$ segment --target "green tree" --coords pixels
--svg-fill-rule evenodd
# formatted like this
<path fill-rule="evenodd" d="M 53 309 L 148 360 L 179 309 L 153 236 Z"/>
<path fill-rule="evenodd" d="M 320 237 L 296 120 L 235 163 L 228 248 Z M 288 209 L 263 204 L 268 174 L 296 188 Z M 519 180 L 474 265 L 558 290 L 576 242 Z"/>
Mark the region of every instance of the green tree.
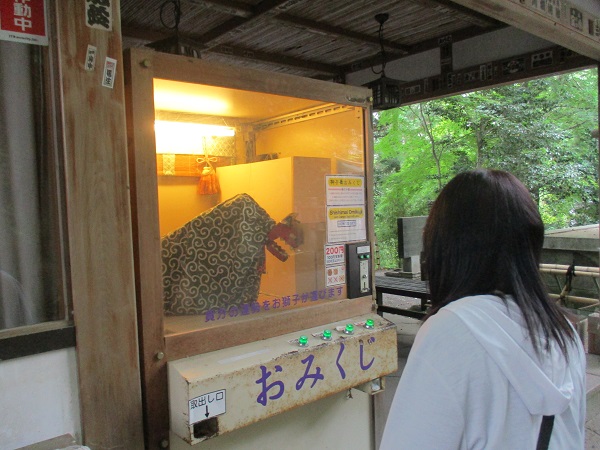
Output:
<path fill-rule="evenodd" d="M 558 228 L 598 222 L 598 204 L 597 145 L 590 132 L 597 127 L 597 70 L 586 70 L 427 102 L 378 113 L 374 118 L 375 144 L 375 225 L 382 264 L 386 266 L 398 265 L 396 217 L 427 214 L 430 204 L 447 181 L 459 172 L 477 167 L 496 168 L 511 171 L 526 184 L 537 201 L 547 228 Z"/>

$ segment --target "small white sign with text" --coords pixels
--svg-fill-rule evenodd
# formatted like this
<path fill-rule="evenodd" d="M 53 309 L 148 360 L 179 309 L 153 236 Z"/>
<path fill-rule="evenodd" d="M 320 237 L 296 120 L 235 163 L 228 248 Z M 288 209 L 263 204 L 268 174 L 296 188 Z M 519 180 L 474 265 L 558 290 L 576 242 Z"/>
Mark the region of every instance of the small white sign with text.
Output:
<path fill-rule="evenodd" d="M 205 394 L 202 395 L 189 400 L 189 424 L 191 425 L 209 418 L 223 414 L 226 412 L 226 389 L 220 390 Z"/>

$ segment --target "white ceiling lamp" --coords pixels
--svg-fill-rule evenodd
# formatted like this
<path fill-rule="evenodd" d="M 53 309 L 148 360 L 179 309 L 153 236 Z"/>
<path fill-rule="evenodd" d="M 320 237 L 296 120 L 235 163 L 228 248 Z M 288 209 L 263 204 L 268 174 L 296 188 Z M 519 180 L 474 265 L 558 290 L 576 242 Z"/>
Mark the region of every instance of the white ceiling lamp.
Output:
<path fill-rule="evenodd" d="M 176 154 L 199 155 L 204 154 L 203 143 L 205 137 L 230 137 L 235 135 L 235 129 L 225 126 L 201 124 L 189 122 L 178 122 L 155 120 L 156 153 L 161 154 Z"/>

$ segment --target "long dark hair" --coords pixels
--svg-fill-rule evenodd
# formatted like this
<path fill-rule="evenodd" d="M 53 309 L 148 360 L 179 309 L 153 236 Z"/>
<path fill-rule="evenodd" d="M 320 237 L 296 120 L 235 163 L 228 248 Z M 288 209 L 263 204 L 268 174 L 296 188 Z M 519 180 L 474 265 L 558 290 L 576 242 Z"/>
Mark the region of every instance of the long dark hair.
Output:
<path fill-rule="evenodd" d="M 567 341 L 575 338 L 573 330 L 560 307 L 549 299 L 539 272 L 539 265 L 544 236 L 544 226 L 537 207 L 526 187 L 513 175 L 507 172 L 495 170 L 475 170 L 459 174 L 444 187 L 433 205 L 426 224 L 423 237 L 424 269 L 429 280 L 432 303 L 432 307 L 426 319 L 436 313 L 444 306 L 463 297 L 480 294 L 496 294 L 505 300 L 505 294 L 513 297 L 523 314 L 535 351 L 539 353 L 542 342 L 545 349 L 549 349 L 551 338 L 557 341 L 563 353 L 567 356 Z"/>

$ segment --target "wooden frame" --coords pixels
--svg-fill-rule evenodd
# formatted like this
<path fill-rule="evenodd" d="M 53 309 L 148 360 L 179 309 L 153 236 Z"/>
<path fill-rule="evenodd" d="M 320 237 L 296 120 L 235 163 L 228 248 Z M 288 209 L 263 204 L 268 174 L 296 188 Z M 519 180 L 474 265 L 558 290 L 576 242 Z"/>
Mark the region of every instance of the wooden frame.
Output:
<path fill-rule="evenodd" d="M 144 449 L 141 390 L 136 321 L 135 294 L 127 163 L 127 141 L 125 123 L 125 108 L 121 59 L 121 46 L 119 1 L 110 5 L 113 22 L 112 30 L 93 29 L 86 25 L 87 2 L 56 2 L 52 5 L 57 31 L 55 42 L 59 65 L 56 76 L 60 98 L 60 123 L 54 125 L 62 131 L 57 138 L 64 156 L 65 198 L 68 233 L 63 237 L 68 243 L 70 284 L 75 326 L 81 423 L 84 444 L 94 448 Z M 103 63 L 108 57 L 118 60 L 117 71 L 112 88 L 103 86 Z M 95 45 L 99 62 L 93 70 L 85 70 L 87 44 Z"/>
<path fill-rule="evenodd" d="M 76 346 L 75 345 L 75 329 L 73 325 L 66 321 L 54 321 L 35 325 L 13 329 L 4 330 L 0 335 L 0 361 L 22 357 Z"/>
<path fill-rule="evenodd" d="M 0 361 L 42 353 L 75 346 L 75 337 L 72 316 L 72 305 L 68 290 L 68 246 L 63 237 L 66 233 L 66 222 L 63 161 L 60 149 L 61 143 L 58 80 L 56 76 L 58 65 L 56 37 L 57 33 L 55 20 L 50 20 L 48 24 L 51 41 L 49 46 L 36 48 L 40 53 L 39 58 L 40 70 L 36 67 L 33 74 L 36 98 L 34 102 L 35 111 L 32 118 L 43 133 L 36 145 L 44 145 L 43 151 L 44 157 L 40 162 L 39 173 L 44 175 L 39 188 L 40 192 L 49 194 L 42 198 L 40 213 L 49 225 L 41 230 L 40 239 L 48 246 L 46 251 L 52 259 L 46 261 L 50 270 L 46 275 L 54 284 L 44 299 L 47 312 L 49 302 L 54 311 L 49 320 L 14 328 L 0 329 Z"/>
<path fill-rule="evenodd" d="M 370 117 L 370 91 L 364 88 L 341 85 L 286 75 L 281 75 L 254 70 L 246 70 L 191 58 L 171 55 L 143 49 L 129 49 L 125 56 L 125 82 L 127 101 L 127 120 L 129 139 L 130 182 L 133 224 L 136 282 L 146 429 L 146 439 L 148 443 L 168 442 L 169 427 L 166 361 L 217 350 L 299 330 L 309 326 L 315 326 L 371 312 L 374 304 L 372 296 L 349 300 L 337 300 L 322 304 L 278 313 L 270 316 L 267 326 L 261 317 L 248 317 L 238 321 L 218 324 L 213 327 L 163 336 L 164 326 L 158 209 L 155 148 L 153 124 L 155 116 L 153 93 L 153 82 L 155 78 L 281 95 L 366 108 L 364 124 L 366 173 L 369 178 L 372 174 L 372 135 Z M 369 239 L 373 239 L 372 221 L 373 206 L 368 199 Z M 372 188 L 368 183 L 367 199 L 372 198 Z"/>

